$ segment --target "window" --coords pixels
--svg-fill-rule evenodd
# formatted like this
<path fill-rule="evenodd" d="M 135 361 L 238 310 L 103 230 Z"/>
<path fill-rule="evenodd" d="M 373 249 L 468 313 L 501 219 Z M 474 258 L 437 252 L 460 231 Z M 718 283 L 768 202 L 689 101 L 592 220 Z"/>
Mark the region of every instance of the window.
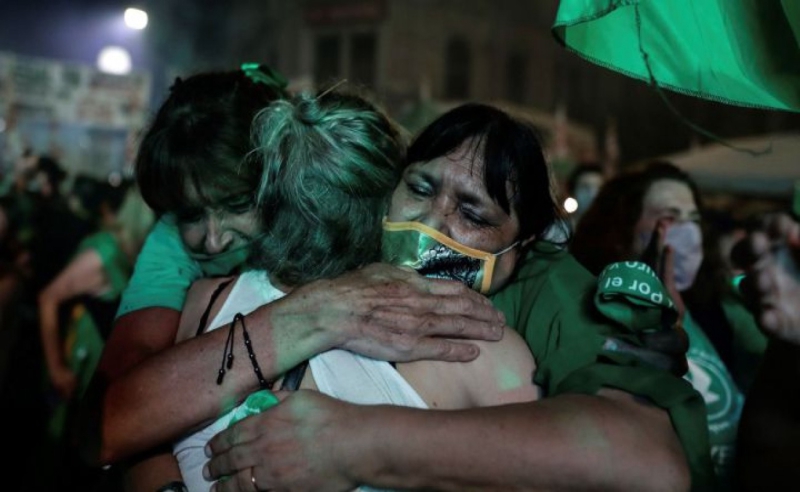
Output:
<path fill-rule="evenodd" d="M 364 85 L 372 89 L 375 88 L 376 61 L 377 41 L 374 33 L 361 33 L 352 36 L 350 46 L 350 76 L 353 82 Z"/>
<path fill-rule="evenodd" d="M 468 44 L 464 39 L 455 38 L 450 40 L 446 48 L 446 52 L 445 67 L 446 71 L 445 80 L 445 97 L 449 99 L 465 99 L 469 97 L 469 92 L 471 68 L 471 57 Z"/>
<path fill-rule="evenodd" d="M 325 85 L 340 77 L 341 45 L 341 38 L 337 35 L 321 35 L 316 38 L 314 51 L 315 55 L 314 74 L 314 80 L 317 86 L 320 87 Z"/>
<path fill-rule="evenodd" d="M 520 53 L 513 53 L 508 58 L 506 64 L 506 98 L 510 101 L 516 103 L 525 103 L 527 76 L 526 78 L 527 64 L 527 59 Z"/>

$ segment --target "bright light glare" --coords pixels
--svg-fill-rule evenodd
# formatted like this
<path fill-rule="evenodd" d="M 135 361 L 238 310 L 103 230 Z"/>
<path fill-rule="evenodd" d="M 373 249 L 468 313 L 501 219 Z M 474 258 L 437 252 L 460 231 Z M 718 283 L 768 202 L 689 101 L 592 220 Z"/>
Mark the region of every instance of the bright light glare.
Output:
<path fill-rule="evenodd" d="M 570 214 L 575 212 L 578 208 L 578 203 L 574 198 L 570 197 L 565 200 L 563 205 L 566 212 L 570 213 Z"/>
<path fill-rule="evenodd" d="M 120 75 L 129 74 L 132 68 L 132 63 L 130 55 L 124 48 L 117 46 L 107 46 L 100 51 L 97 60 L 97 66 L 102 72 Z"/>
<path fill-rule="evenodd" d="M 133 8 L 127 8 L 124 13 L 124 19 L 125 23 L 129 28 L 137 30 L 142 30 L 147 26 L 148 22 L 148 14 L 144 11 L 139 9 Z"/>

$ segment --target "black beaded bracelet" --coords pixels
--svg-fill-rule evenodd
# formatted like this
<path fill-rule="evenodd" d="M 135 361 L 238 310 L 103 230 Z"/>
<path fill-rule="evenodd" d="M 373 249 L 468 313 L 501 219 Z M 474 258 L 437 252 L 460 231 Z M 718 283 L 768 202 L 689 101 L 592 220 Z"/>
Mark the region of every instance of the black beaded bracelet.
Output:
<path fill-rule="evenodd" d="M 234 335 L 237 322 L 241 325 L 242 329 L 244 342 L 248 355 L 261 388 L 270 390 L 274 387 L 275 380 L 268 381 L 264 378 L 261 370 L 256 358 L 249 335 L 247 331 L 243 313 L 237 313 L 234 317 L 230 325 L 229 332 L 223 352 L 223 357 L 220 369 L 218 370 L 217 383 L 219 386 L 223 381 L 226 370 L 232 367 L 234 358 L 233 354 L 234 340 Z"/>
<path fill-rule="evenodd" d="M 242 328 L 244 342 L 254 371 L 259 382 L 259 386 L 263 389 L 273 389 L 274 381 L 268 381 L 264 378 L 252 347 L 252 344 L 245 325 L 244 317 L 241 313 L 237 313 L 234 317 L 234 323 L 238 320 Z"/>

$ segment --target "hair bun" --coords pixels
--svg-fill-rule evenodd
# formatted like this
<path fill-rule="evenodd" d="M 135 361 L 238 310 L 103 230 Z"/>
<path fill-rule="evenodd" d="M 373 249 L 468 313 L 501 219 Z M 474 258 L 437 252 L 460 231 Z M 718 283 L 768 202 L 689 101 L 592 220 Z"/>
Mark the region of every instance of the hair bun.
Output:
<path fill-rule="evenodd" d="M 318 100 L 310 94 L 304 93 L 298 96 L 296 105 L 295 106 L 295 113 L 298 120 L 303 124 L 311 126 L 319 124 L 323 118 L 323 112 Z"/>

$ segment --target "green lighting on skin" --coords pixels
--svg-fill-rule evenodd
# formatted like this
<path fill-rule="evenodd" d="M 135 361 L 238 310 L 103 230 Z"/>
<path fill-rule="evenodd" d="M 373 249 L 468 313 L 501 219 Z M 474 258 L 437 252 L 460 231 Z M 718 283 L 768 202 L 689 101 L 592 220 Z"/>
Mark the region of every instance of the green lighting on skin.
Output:
<path fill-rule="evenodd" d="M 511 391 L 521 387 L 524 384 L 529 386 L 530 382 L 522 381 L 518 374 L 511 369 L 504 367 L 498 368 L 498 375 L 497 380 L 499 384 L 499 388 L 503 391 Z"/>

